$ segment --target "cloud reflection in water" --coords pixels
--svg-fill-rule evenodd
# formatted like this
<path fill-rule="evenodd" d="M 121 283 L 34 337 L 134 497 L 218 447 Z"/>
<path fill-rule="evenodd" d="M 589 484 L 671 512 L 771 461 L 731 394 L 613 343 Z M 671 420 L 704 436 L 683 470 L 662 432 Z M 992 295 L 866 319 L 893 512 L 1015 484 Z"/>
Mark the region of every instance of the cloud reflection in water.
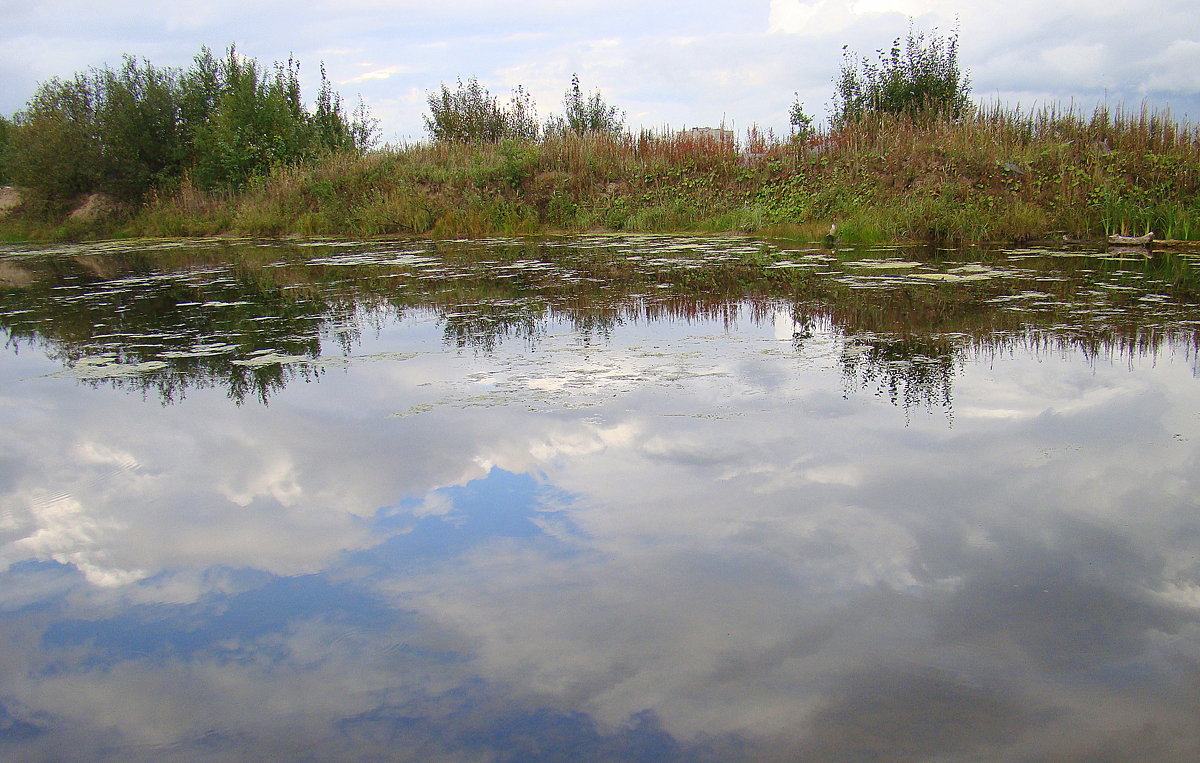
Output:
<path fill-rule="evenodd" d="M 409 315 L 361 339 L 356 355 L 403 354 L 329 369 L 317 384 L 291 383 L 265 404 L 232 405 L 218 389 L 198 390 L 171 407 L 41 374 L 41 360 L 24 356 L 5 372 L 0 589 L 0 747 L 15 760 L 392 759 L 853 760 L 1194 758 L 1200 751 L 1200 653 L 1197 489 L 1200 393 L 1187 352 L 1127 363 L 1040 350 L 967 358 L 956 371 L 953 418 L 934 406 L 904 413 L 885 396 L 845 387 L 837 335 L 816 323 L 797 347 L 791 325 L 697 320 L 622 325 L 603 342 L 582 343 L 568 325 L 550 322 L 536 347 L 501 343 L 486 353 L 429 349 L 433 315 Z"/>

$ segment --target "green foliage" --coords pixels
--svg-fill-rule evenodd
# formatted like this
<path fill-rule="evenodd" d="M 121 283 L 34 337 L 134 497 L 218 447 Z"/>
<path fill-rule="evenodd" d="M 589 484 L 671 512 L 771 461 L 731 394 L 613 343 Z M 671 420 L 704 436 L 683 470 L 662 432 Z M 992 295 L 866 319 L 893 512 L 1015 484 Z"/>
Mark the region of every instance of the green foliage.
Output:
<path fill-rule="evenodd" d="M 313 152 L 315 142 L 300 97 L 298 64 L 292 59 L 285 65 L 276 65 L 274 72 L 266 72 L 252 59 L 243 59 L 232 46 L 220 65 L 221 92 L 214 109 L 194 133 L 195 178 L 202 187 L 241 187 L 254 175 L 260 174 L 275 164 L 296 162 Z"/>
<path fill-rule="evenodd" d="M 511 187 L 518 188 L 531 177 L 537 166 L 539 155 L 537 146 L 527 142 L 510 140 L 506 139 L 499 144 L 499 151 L 504 161 L 502 169 L 504 178 Z"/>
<path fill-rule="evenodd" d="M 474 78 L 470 78 L 465 84 L 460 78 L 454 91 L 443 83 L 438 93 L 428 95 L 429 114 L 424 117 L 426 127 L 434 141 L 445 142 L 492 143 L 507 139 L 531 141 L 536 140 L 538 132 L 536 109 L 531 96 L 521 86 L 515 90 L 507 108 L 502 108 L 495 97 Z"/>
<path fill-rule="evenodd" d="M 927 38 L 923 32 L 914 33 L 911 28 L 904 43 L 897 37 L 889 51 L 878 51 L 878 64 L 864 57 L 859 62 L 847 51 L 835 86 L 836 91 L 832 117 L 834 125 L 840 127 L 872 114 L 934 115 L 958 118 L 968 109 L 969 78 L 960 69 L 957 58 L 958 48 L 957 32 L 945 38 L 933 33 Z"/>
<path fill-rule="evenodd" d="M 789 110 L 789 120 L 792 131 L 792 136 L 794 140 L 805 140 L 811 137 L 814 131 L 812 126 L 813 118 L 805 112 L 803 104 L 799 99 L 798 93 L 796 93 L 792 104 Z"/>
<path fill-rule="evenodd" d="M 0 186 L 6 185 L 10 182 L 7 164 L 7 154 L 8 148 L 15 130 L 15 126 L 11 121 L 0 115 Z"/>
<path fill-rule="evenodd" d="M 190 149 L 189 164 L 195 164 L 194 143 L 196 133 L 207 121 L 216 110 L 224 88 L 219 61 L 213 55 L 209 48 L 203 47 L 193 60 L 193 66 L 180 77 L 179 117 L 181 127 Z"/>
<path fill-rule="evenodd" d="M 177 174 L 185 155 L 185 143 L 178 116 L 180 91 L 177 72 L 157 68 L 144 61 L 140 64 L 128 56 L 119 71 L 103 70 L 95 72 L 96 132 L 101 149 L 99 189 L 121 198 L 138 200 L 164 180 Z"/>
<path fill-rule="evenodd" d="M 71 80 L 52 79 L 41 84 L 23 111 L 16 115 L 17 130 L 14 135 L 8 153 L 8 168 L 14 183 L 47 198 L 64 198 L 97 187 L 100 177 L 101 148 L 96 129 L 97 98 L 92 81 L 84 75 L 77 75 Z"/>
<path fill-rule="evenodd" d="M 322 85 L 311 115 L 301 101 L 298 63 L 291 60 L 268 71 L 230 48 L 220 61 L 205 47 L 187 72 L 159 68 L 127 56 L 119 69 L 92 69 L 69 80 L 53 79 L 41 84 L 24 111 L 17 114 L 6 154 L 5 176 L 47 200 L 64 200 L 81 193 L 103 191 L 128 201 L 139 201 L 190 172 L 202 187 L 239 187 L 277 164 L 298 162 L 328 151 L 362 151 L 374 141 L 374 124 L 361 108 L 349 118 L 322 70 Z"/>
<path fill-rule="evenodd" d="M 334 93 L 322 65 L 321 84 L 313 114 L 309 114 L 301 101 L 298 62 L 292 59 L 267 71 L 253 59 L 242 58 L 231 45 L 224 59 L 214 63 L 206 50 L 196 59 L 196 67 L 184 80 L 193 84 L 189 104 L 202 118 L 193 129 L 194 176 L 200 186 L 238 188 L 277 165 L 297 163 L 328 151 L 363 151 L 374 142 L 375 125 L 361 106 L 352 119 L 345 116 L 341 98 Z"/>
<path fill-rule="evenodd" d="M 581 89 L 578 74 L 573 74 L 570 88 L 566 93 L 563 100 L 564 112 L 562 116 L 553 116 L 547 122 L 545 130 L 547 135 L 560 135 L 570 132 L 580 135 L 588 133 L 599 133 L 618 134 L 624 131 L 624 113 L 613 106 L 607 104 L 598 90 L 585 97 Z"/>
<path fill-rule="evenodd" d="M 361 101 L 352 118 L 347 118 L 342 97 L 334 92 L 323 63 L 320 68 L 321 74 L 321 84 L 310 123 L 316 145 L 325 151 L 359 151 L 368 148 L 374 143 L 377 130 L 377 121 L 370 117 Z"/>

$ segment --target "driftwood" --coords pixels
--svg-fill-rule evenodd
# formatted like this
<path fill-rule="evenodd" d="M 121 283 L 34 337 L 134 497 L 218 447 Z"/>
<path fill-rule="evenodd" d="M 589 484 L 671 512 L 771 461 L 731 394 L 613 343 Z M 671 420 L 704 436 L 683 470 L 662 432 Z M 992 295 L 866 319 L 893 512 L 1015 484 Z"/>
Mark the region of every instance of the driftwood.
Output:
<path fill-rule="evenodd" d="M 1149 246 L 1154 240 L 1154 232 L 1152 231 L 1142 236 L 1130 236 L 1110 235 L 1107 240 L 1110 245 L 1123 246 Z"/>
<path fill-rule="evenodd" d="M 1180 240 L 1167 239 L 1163 240 L 1157 240 L 1153 242 L 1153 248 L 1158 249 L 1193 251 L 1200 251 L 1200 241 L 1188 240 Z"/>

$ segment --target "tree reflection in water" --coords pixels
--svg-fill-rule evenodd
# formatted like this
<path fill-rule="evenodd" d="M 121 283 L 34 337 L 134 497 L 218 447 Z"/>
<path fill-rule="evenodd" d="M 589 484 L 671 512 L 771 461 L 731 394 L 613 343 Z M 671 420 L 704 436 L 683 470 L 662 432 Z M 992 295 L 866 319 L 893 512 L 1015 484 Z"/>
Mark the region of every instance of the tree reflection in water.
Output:
<path fill-rule="evenodd" d="M 620 236 L 538 240 L 372 243 L 151 242 L 8 252 L 3 258 L 0 322 L 12 347 L 35 344 L 68 367 L 99 357 L 100 363 L 83 380 L 157 395 L 165 404 L 184 399 L 188 388 L 223 388 L 234 401 L 266 401 L 292 381 L 319 381 L 331 351 L 352 356 L 365 330 L 377 330 L 411 312 L 434 312 L 449 346 L 492 354 L 502 342 L 521 341 L 534 350 L 552 323 L 567 323 L 583 342 L 606 342 L 624 324 L 664 321 L 768 322 L 781 309 L 791 311 L 801 336 L 818 325 L 842 339 L 841 363 L 847 390 L 871 390 L 898 406 L 952 408 L 954 374 L 964 358 L 1005 351 L 1015 345 L 1073 347 L 1094 358 L 1152 356 L 1166 341 L 1197 343 L 1200 333 L 1186 312 L 1200 290 L 1190 259 L 1170 254 L 1151 261 L 1105 259 L 1088 252 L 1020 251 L 1015 258 L 996 250 L 882 252 L 845 250 L 836 257 L 750 240 Z M 882 266 L 870 276 L 854 270 L 864 259 Z"/>

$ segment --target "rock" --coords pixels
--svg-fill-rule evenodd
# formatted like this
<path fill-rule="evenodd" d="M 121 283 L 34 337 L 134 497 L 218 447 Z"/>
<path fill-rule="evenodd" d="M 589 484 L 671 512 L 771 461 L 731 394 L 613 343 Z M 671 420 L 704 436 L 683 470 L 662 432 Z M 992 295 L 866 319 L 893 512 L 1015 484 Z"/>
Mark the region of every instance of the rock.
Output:
<path fill-rule="evenodd" d="M 18 288 L 27 286 L 33 283 L 35 279 L 34 273 L 14 263 L 4 261 L 0 261 L 0 286 Z"/>
<path fill-rule="evenodd" d="M 87 195 L 83 202 L 70 213 L 68 220 L 72 222 L 94 222 L 120 214 L 127 209 L 127 205 L 116 198 L 103 193 L 92 193 Z"/>
<path fill-rule="evenodd" d="M 19 189 L 9 186 L 4 186 L 0 188 L 0 218 L 6 217 L 17 209 L 21 205 L 22 201 L 21 195 Z"/>

